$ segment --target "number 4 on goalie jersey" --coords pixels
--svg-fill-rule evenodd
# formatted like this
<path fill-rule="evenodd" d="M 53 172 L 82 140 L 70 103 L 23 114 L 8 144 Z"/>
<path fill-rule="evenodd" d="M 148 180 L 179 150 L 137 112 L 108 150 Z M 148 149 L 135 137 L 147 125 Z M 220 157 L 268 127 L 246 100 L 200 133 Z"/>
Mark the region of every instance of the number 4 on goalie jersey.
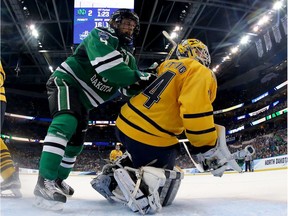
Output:
<path fill-rule="evenodd" d="M 143 91 L 143 94 L 148 98 L 146 102 L 144 104 L 145 107 L 149 109 L 153 104 L 158 102 L 160 100 L 160 96 L 171 81 L 175 75 L 175 73 L 171 71 L 167 71 L 159 77 Z"/>

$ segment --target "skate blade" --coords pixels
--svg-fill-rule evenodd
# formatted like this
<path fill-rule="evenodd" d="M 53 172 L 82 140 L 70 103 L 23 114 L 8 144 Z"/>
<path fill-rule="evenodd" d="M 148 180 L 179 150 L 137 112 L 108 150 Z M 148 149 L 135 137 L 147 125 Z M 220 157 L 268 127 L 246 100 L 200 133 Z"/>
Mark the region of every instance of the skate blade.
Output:
<path fill-rule="evenodd" d="M 52 211 L 59 211 L 59 212 L 63 210 L 64 207 L 64 203 L 62 202 L 55 201 L 49 200 L 47 200 L 41 197 L 37 196 L 36 195 L 33 203 L 33 205 L 36 207 Z"/>
<path fill-rule="evenodd" d="M 15 196 L 15 198 L 21 198 L 22 196 L 22 194 L 20 190 L 18 189 L 11 189 L 12 192 Z"/>
<path fill-rule="evenodd" d="M 21 198 L 22 196 L 22 195 L 21 191 L 17 188 L 18 189 L 9 189 L 0 191 L 0 197 L 3 198 Z"/>

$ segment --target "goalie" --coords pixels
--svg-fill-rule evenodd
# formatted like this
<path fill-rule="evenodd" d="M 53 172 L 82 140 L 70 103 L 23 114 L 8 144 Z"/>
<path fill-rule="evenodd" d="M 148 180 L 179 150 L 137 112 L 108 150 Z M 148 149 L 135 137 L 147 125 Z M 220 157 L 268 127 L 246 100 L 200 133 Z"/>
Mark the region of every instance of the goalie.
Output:
<path fill-rule="evenodd" d="M 116 133 L 119 140 L 125 146 L 128 153 L 114 163 L 104 166 L 102 173 L 92 180 L 91 184 L 96 190 L 109 200 L 115 200 L 125 203 L 131 210 L 142 214 L 159 212 L 163 206 L 169 205 L 173 202 L 183 178 L 183 172 L 175 166 L 175 160 L 180 146 L 177 136 L 184 131 L 190 142 L 190 153 L 194 156 L 199 167 L 205 171 L 211 171 L 214 176 L 222 176 L 228 164 L 241 173 L 241 169 L 235 162 L 226 145 L 225 138 L 225 127 L 216 127 L 214 123 L 212 103 L 216 97 L 217 83 L 213 72 L 209 69 L 210 57 L 207 46 L 197 39 L 188 39 L 183 41 L 178 45 L 176 53 L 179 58 L 165 61 L 158 67 L 158 78 L 153 82 L 141 93 L 131 99 L 121 108 L 121 112 L 116 121 Z"/>

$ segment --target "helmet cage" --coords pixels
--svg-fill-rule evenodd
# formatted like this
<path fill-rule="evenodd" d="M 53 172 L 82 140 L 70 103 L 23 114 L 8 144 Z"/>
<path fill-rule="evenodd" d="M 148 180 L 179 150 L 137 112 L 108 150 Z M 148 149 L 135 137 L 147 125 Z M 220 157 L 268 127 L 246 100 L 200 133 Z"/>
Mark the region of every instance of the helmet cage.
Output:
<path fill-rule="evenodd" d="M 140 29 L 139 18 L 137 14 L 133 12 L 129 9 L 120 9 L 113 13 L 109 21 L 109 25 L 113 28 L 120 38 L 124 40 L 124 42 L 127 42 L 129 43 L 134 40 L 132 39 L 137 36 L 138 36 Z M 118 27 L 120 23 L 121 23 L 123 19 L 130 19 L 136 22 L 136 25 L 133 31 L 133 33 L 132 37 L 120 33 Z"/>
<path fill-rule="evenodd" d="M 209 67 L 211 60 L 209 52 L 207 46 L 200 41 L 196 39 L 189 39 L 185 40 L 181 40 L 183 41 L 179 44 L 178 45 L 177 49 L 176 54 L 179 59 L 184 58 L 192 58 L 196 60 L 207 67 Z"/>

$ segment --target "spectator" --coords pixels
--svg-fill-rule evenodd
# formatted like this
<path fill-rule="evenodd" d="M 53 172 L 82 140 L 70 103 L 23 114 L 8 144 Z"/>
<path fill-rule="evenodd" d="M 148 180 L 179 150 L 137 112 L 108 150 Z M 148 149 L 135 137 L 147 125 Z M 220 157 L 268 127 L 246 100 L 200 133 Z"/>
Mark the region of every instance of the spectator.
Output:
<path fill-rule="evenodd" d="M 111 162 L 113 162 L 117 160 L 117 159 L 123 155 L 123 153 L 120 149 L 120 143 L 118 143 L 115 145 L 115 149 L 111 151 L 109 158 Z"/>
<path fill-rule="evenodd" d="M 246 155 L 244 161 L 245 159 L 245 172 L 250 171 L 248 172 L 253 172 L 253 170 L 252 166 L 253 160 L 252 155 Z"/>

